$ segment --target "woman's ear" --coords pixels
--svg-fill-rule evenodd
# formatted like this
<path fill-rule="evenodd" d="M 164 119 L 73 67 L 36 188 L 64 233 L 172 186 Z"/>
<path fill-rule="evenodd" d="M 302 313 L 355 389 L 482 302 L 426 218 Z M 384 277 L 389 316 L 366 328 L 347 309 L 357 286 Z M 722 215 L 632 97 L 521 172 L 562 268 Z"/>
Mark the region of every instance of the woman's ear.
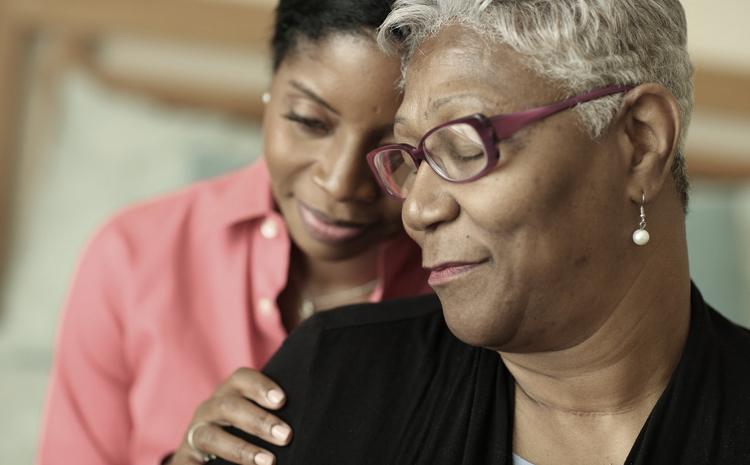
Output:
<path fill-rule="evenodd" d="M 670 175 L 681 131 L 681 117 L 678 103 L 672 93 L 662 85 L 651 83 L 646 83 L 631 89 L 624 97 L 621 109 L 621 119 L 624 129 L 624 136 L 627 141 L 625 154 L 630 167 L 630 178 L 628 184 L 629 195 L 634 202 L 640 204 L 645 191 L 646 203 L 657 195 Z"/>

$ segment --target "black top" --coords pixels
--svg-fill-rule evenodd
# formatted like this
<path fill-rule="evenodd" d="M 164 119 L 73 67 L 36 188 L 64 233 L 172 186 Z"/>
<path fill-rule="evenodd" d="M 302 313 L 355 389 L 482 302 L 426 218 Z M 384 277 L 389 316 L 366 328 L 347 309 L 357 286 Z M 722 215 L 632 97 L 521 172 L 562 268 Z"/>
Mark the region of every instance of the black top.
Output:
<path fill-rule="evenodd" d="M 274 452 L 280 465 L 349 464 L 467 464 L 512 464 L 513 379 L 496 352 L 463 344 L 447 329 L 437 296 L 425 296 L 376 304 L 367 304 L 320 313 L 298 328 L 263 370 L 286 390 L 288 402 L 278 415 L 292 426 L 295 435 L 289 447 L 277 447 L 249 437 L 237 430 L 231 431 Z M 634 465 L 693 464 L 750 464 L 750 331 L 731 323 L 706 304 L 695 287 L 691 296 L 692 316 L 686 348 L 666 390 L 651 413 L 625 463 Z"/>

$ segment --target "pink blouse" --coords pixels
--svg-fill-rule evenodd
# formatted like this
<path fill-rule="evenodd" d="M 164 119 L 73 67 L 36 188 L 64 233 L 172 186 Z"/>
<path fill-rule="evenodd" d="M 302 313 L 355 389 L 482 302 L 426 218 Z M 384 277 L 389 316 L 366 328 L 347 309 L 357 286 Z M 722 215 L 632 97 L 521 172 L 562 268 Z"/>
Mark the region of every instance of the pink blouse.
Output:
<path fill-rule="evenodd" d="M 107 222 L 89 243 L 83 255 L 62 314 L 37 459 L 37 464 L 114 464 L 155 465 L 178 446 L 196 408 L 238 367 L 261 368 L 287 336 L 275 301 L 287 280 L 290 244 L 282 217 L 274 210 L 266 164 L 262 160 L 245 169 L 193 186 L 172 195 L 132 207 Z M 370 296 L 372 301 L 431 292 L 418 247 L 404 233 L 381 246 L 379 265 L 380 287 Z"/>

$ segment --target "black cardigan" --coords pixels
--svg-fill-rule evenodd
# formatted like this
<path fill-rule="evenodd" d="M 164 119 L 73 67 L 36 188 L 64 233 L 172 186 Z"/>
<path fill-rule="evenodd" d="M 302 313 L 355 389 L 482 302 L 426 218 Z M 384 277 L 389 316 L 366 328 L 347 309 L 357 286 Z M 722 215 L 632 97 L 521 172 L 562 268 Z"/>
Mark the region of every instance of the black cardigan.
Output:
<path fill-rule="evenodd" d="M 375 304 L 368 304 L 320 313 L 297 329 L 263 370 L 287 392 L 288 403 L 278 414 L 294 428 L 294 438 L 288 447 L 276 447 L 231 428 L 231 432 L 267 448 L 277 455 L 279 465 L 354 464 L 454 465 L 459 464 L 511 465 L 514 381 L 496 352 L 467 345 L 456 338 L 445 325 L 439 301 L 434 295 Z M 625 465 L 704 464 L 750 464 L 750 331 L 733 324 L 705 304 L 698 290 L 693 287 L 691 298 L 691 324 L 685 350 L 673 376 L 640 433 Z"/>

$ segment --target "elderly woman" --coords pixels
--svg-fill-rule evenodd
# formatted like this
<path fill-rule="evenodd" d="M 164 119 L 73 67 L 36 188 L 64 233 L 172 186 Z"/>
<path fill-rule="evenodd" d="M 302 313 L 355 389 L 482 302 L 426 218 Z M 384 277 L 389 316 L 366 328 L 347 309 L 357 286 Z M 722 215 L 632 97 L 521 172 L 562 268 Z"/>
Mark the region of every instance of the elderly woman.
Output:
<path fill-rule="evenodd" d="M 392 196 L 404 200 L 403 219 L 408 233 L 420 244 L 436 295 L 322 314 L 298 329 L 264 370 L 286 390 L 289 401 L 280 414 L 296 431 L 290 447 L 277 451 L 279 463 L 436 464 L 750 464 L 750 332 L 731 323 L 706 304 L 690 281 L 685 234 L 687 191 L 683 145 L 691 110 L 691 64 L 687 53 L 685 15 L 678 0 L 400 0 L 381 29 L 381 42 L 402 52 L 406 60 L 405 97 L 394 121 L 398 144 L 378 149 L 367 156 L 382 185 Z"/>

